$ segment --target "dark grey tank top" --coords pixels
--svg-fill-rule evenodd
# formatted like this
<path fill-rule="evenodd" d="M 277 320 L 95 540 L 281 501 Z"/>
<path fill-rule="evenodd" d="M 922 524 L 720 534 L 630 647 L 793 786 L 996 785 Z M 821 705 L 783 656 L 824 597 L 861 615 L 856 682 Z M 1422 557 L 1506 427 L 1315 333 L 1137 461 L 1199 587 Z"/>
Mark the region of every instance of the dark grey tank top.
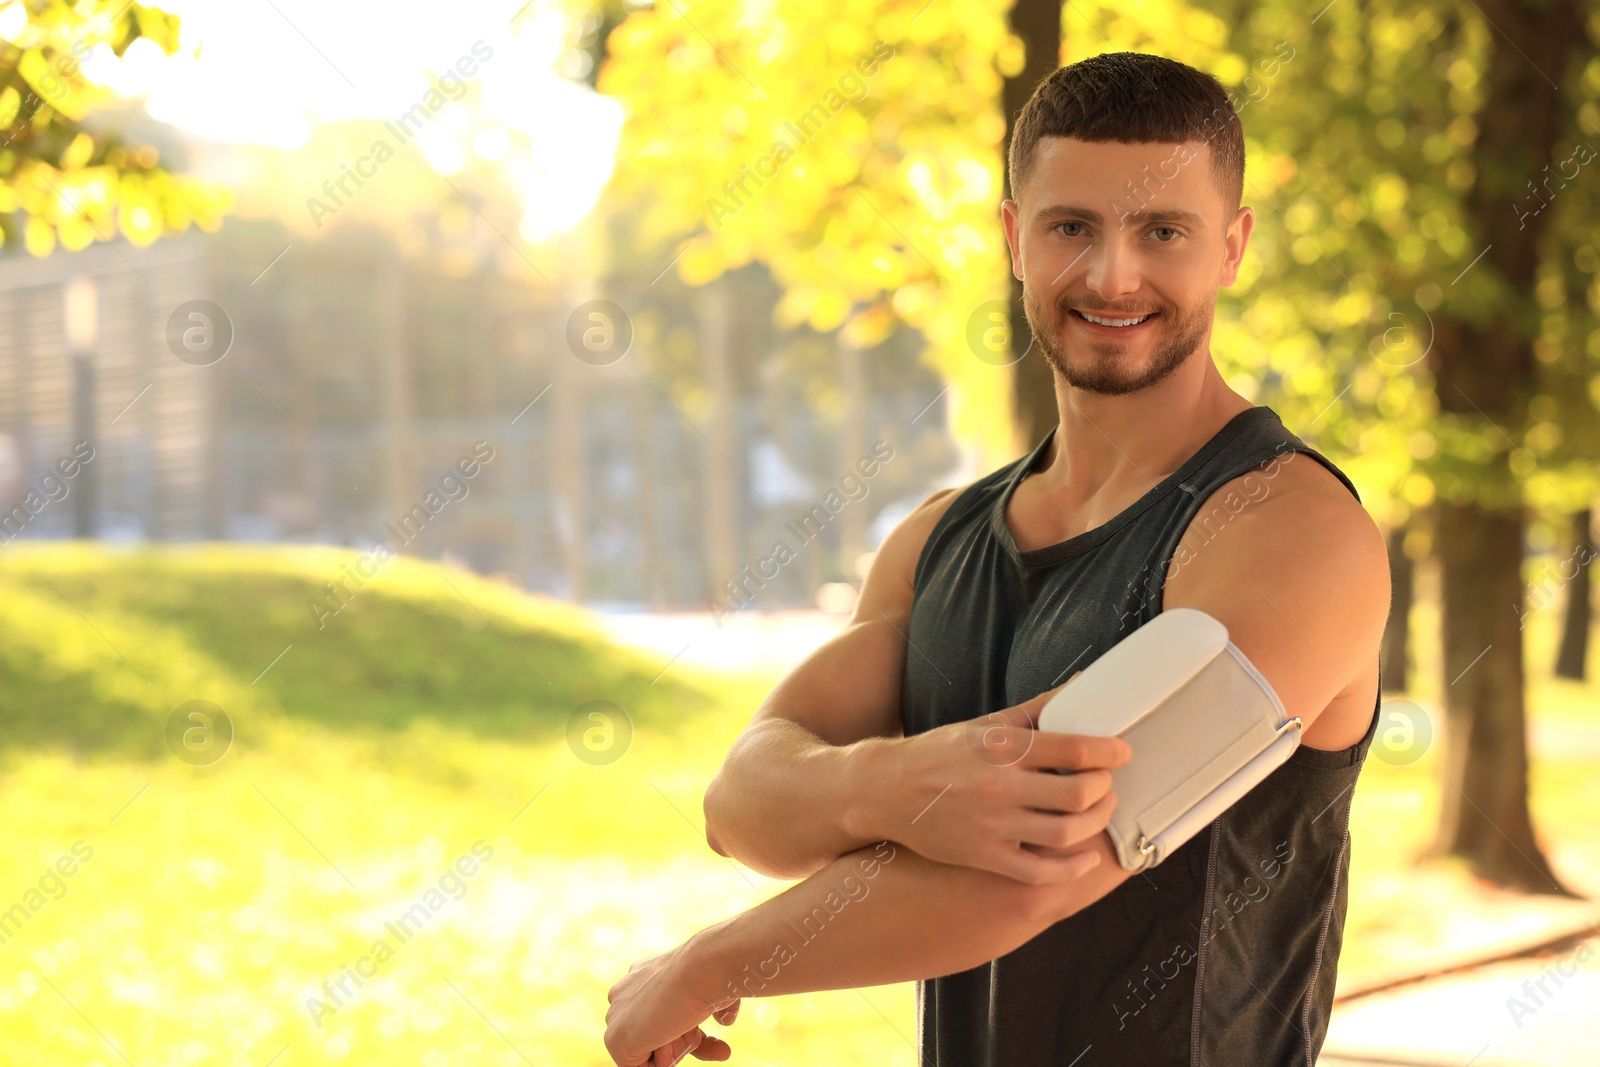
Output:
<path fill-rule="evenodd" d="M 1285 764 L 1152 871 L 1131 877 L 1108 895 L 1000 958 L 970 970 L 917 983 L 918 1037 L 921 1067 L 1312 1067 L 1327 1029 L 1346 908 L 1349 859 L 1348 819 L 1353 789 L 1379 718 L 1376 691 L 1373 719 L 1361 743 L 1334 753 L 1300 746 Z M 1054 428 L 1029 455 L 982 478 L 958 495 L 933 529 L 918 559 L 902 700 L 906 736 L 1021 703 L 1066 679 L 1162 611 L 1164 579 L 1187 560 L 1173 556 L 1192 519 L 1205 539 L 1229 536 L 1228 523 L 1247 502 L 1272 491 L 1272 466 L 1213 500 L 1218 487 L 1269 460 L 1287 464 L 1311 455 L 1360 498 L 1344 473 L 1286 429 L 1273 409 L 1259 405 L 1237 414 L 1179 469 L 1105 524 L 1051 546 L 1019 552 L 1003 516 L 1012 489 L 1045 458 Z"/>

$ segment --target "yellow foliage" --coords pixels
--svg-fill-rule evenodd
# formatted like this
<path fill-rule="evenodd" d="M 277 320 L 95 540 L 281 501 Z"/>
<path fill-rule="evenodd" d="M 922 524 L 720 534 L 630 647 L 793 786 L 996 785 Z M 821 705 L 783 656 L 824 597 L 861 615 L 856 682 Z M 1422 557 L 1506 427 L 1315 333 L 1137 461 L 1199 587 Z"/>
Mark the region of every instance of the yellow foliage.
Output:
<path fill-rule="evenodd" d="M 22 81 L 0 90 L 0 127 L 28 122 L 32 138 L 15 143 L 6 151 L 13 164 L 0 188 L 0 214 L 22 214 L 18 221 L 24 246 L 32 255 L 47 256 L 58 244 L 75 251 L 97 240 L 114 240 L 119 235 L 138 245 L 147 245 L 164 233 L 182 231 L 192 223 L 214 231 L 231 205 L 231 194 L 224 188 L 190 178 L 177 177 L 157 168 L 159 154 L 152 146 L 117 147 L 79 125 L 113 94 L 84 76 L 81 58 L 97 45 L 107 45 L 120 57 L 134 41 L 147 38 L 169 55 L 177 49 L 179 19 L 145 4 L 53 0 L 26 5 L 26 17 L 9 32 L 16 73 Z"/>
<path fill-rule="evenodd" d="M 599 88 L 623 101 L 628 112 L 614 182 L 620 200 L 649 200 L 643 231 L 670 258 L 687 238 L 691 245 L 676 267 L 685 282 L 697 286 L 756 257 L 766 263 L 786 290 L 777 310 L 781 321 L 827 330 L 849 321 L 852 336 L 877 336 L 899 321 L 920 330 L 929 342 L 928 362 L 960 386 L 951 392 L 956 431 L 997 464 L 1010 458 L 1008 372 L 981 361 L 965 348 L 966 320 L 977 306 L 1004 295 L 1007 269 L 998 212 L 1003 121 L 997 101 L 1003 64 L 1021 61 L 1020 43 L 1008 37 L 1003 11 L 976 0 L 952 0 L 934 5 L 884 0 L 848 12 L 779 0 L 765 6 L 760 34 L 738 32 L 747 8 L 724 1 L 696 6 L 693 26 L 669 6 L 636 12 L 612 33 Z M 718 44 L 713 71 L 662 79 L 661 68 L 707 48 L 700 32 Z"/>
<path fill-rule="evenodd" d="M 676 267 L 683 282 L 698 286 L 754 259 L 766 263 L 782 289 L 778 321 L 826 329 L 845 321 L 857 340 L 902 323 L 923 334 L 926 363 L 946 379 L 954 432 L 990 468 L 1012 459 L 1010 371 L 969 347 L 969 322 L 987 303 L 1008 297 L 1010 266 L 997 207 L 1003 183 L 1001 79 L 1022 68 L 1023 46 L 1008 30 L 1006 5 L 973 0 L 870 0 L 850 8 L 782 0 L 704 0 L 692 12 L 672 4 L 636 11 L 612 32 L 597 87 L 622 102 L 627 115 L 612 187 L 619 203 L 647 205 L 632 234 L 640 254 L 666 264 L 689 242 Z M 1460 195 L 1477 179 L 1470 152 L 1491 30 L 1471 19 L 1446 43 L 1436 11 L 1373 12 L 1365 30 L 1352 8 L 1309 11 L 1273 0 L 1240 17 L 1180 0 L 1084 0 L 1063 8 L 1061 62 L 1114 51 L 1156 52 L 1218 76 L 1239 111 L 1247 139 L 1245 202 L 1256 210 L 1256 227 L 1235 287 L 1221 296 L 1211 347 L 1224 378 L 1254 397 L 1264 381 L 1283 420 L 1347 469 L 1374 510 L 1398 516 L 1434 487 L 1408 445 L 1436 408 L 1425 360 L 1424 315 L 1447 316 L 1491 298 L 1491 272 L 1481 268 L 1446 295 L 1443 288 L 1482 247 Z M 1437 454 L 1471 460 L 1470 434 L 1436 434 Z M 1396 349 L 1391 311 L 1401 313 L 1412 334 Z M 1578 101 L 1577 115 L 1600 115 L 1591 102 Z M 1590 64 L 1586 83 L 1600 84 L 1600 64 Z"/>

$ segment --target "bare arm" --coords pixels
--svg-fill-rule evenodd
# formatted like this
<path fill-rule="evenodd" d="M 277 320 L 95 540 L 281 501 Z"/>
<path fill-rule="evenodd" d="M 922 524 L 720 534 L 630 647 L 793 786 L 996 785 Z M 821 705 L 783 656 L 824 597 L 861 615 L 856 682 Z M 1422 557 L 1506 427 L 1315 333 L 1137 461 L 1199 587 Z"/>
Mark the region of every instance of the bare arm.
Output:
<path fill-rule="evenodd" d="M 877 553 L 848 626 L 796 666 L 771 692 L 707 789 L 704 803 L 709 847 L 773 878 L 803 878 L 847 852 L 880 839 L 862 828 L 873 784 L 860 766 L 873 740 L 901 736 L 900 693 L 912 596 L 911 578 L 921 546 L 957 491 L 947 490 L 932 495 L 892 530 Z"/>
<path fill-rule="evenodd" d="M 1231 640 L 1265 676 L 1289 713 L 1304 721 L 1303 743 L 1338 750 L 1364 736 L 1371 717 L 1374 680 L 1371 675 L 1389 610 L 1390 577 L 1383 537 L 1365 510 L 1322 467 L 1306 463 L 1284 474 L 1272 493 L 1240 512 L 1227 536 L 1197 548 L 1165 587 L 1164 608 L 1197 607 L 1225 624 Z M 1361 699 L 1335 700 L 1359 690 Z"/>
<path fill-rule="evenodd" d="M 1062 857 L 1048 851 L 1081 844 L 1104 829 L 1114 804 L 1108 770 L 1128 759 L 1127 745 L 1117 740 L 1036 733 L 1032 728 L 1047 692 L 1013 709 L 973 709 L 973 720 L 903 738 L 900 704 L 917 557 L 955 490 L 934 494 L 894 529 L 876 555 L 848 627 L 797 666 L 773 691 L 731 751 L 704 798 L 710 847 L 772 877 L 798 879 L 813 874 L 847 852 L 888 838 L 941 863 L 962 864 L 1032 883 L 1071 877 Z M 1078 773 L 1063 775 L 1037 773 L 1044 766 Z"/>
<path fill-rule="evenodd" d="M 870 618 L 871 577 L 846 629 L 811 654 L 776 686 L 733 747 L 707 790 L 704 803 L 709 847 L 773 878 L 804 878 L 835 858 L 875 840 L 862 831 L 873 783 L 861 766 L 868 747 L 901 732 L 898 700 L 904 648 L 887 617 Z"/>
<path fill-rule="evenodd" d="M 759 905 L 702 931 L 667 953 L 638 962 L 609 990 L 605 1046 L 619 1067 L 678 1063 L 689 1051 L 702 1060 L 728 1060 L 731 1046 L 699 1025 L 712 1017 L 725 1026 L 734 1023 L 742 999 L 930 978 L 970 969 L 1014 950 L 1056 922 L 1105 895 L 1131 875 L 1120 868 L 1103 834 L 1065 859 L 1074 873 L 1066 882 L 1036 885 L 966 866 L 942 864 L 886 840 L 837 858 L 811 877 Z"/>
<path fill-rule="evenodd" d="M 1054 924 L 1104 896 L 1134 873 L 1121 869 L 1105 836 L 1097 835 L 1092 845 L 1077 852 L 1078 866 L 1094 855 L 1099 862 L 1079 878 L 1036 886 L 985 871 L 939 863 L 886 841 L 838 857 L 813 876 L 760 905 L 697 933 L 682 949 L 683 980 L 718 1006 L 736 997 L 769 996 L 925 979 L 967 970 L 1012 951 Z"/>

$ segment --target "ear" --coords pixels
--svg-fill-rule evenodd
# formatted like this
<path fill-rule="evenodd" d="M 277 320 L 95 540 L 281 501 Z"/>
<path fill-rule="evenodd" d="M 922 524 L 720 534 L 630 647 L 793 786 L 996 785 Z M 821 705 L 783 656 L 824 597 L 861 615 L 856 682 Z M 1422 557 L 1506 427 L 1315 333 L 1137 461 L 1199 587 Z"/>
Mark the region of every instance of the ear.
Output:
<path fill-rule="evenodd" d="M 1011 258 L 1014 277 L 1019 280 L 1024 279 L 1020 247 L 1020 208 L 1016 201 L 1006 198 L 1001 205 L 1001 213 Z"/>
<path fill-rule="evenodd" d="M 1230 287 L 1234 284 L 1254 223 L 1253 209 L 1247 206 L 1241 206 L 1225 236 L 1225 245 L 1226 253 L 1218 279 L 1220 287 Z"/>

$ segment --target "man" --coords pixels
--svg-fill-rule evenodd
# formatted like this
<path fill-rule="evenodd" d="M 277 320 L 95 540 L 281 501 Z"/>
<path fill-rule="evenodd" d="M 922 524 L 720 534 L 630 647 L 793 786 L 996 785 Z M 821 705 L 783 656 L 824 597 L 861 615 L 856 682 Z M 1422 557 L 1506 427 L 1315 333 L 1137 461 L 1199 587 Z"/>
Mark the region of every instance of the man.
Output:
<path fill-rule="evenodd" d="M 1378 719 L 1378 650 L 1389 604 L 1384 541 L 1341 471 L 1222 380 L 1208 348 L 1217 292 L 1235 281 L 1255 217 L 1241 202 L 1245 151 L 1239 119 L 1216 79 L 1160 57 L 1117 52 L 1061 68 L 1041 84 L 1020 116 L 1009 159 L 1014 198 L 1001 205 L 1007 239 L 1037 343 L 1053 369 L 1059 422 L 1029 455 L 961 489 L 935 493 L 891 532 L 875 557 L 850 624 L 779 683 L 735 746 L 705 797 L 711 847 L 772 876 L 805 879 L 780 895 L 634 967 L 612 990 L 606 1045 L 623 1067 L 729 1057 L 729 1045 L 698 1024 L 732 1021 L 741 997 L 918 980 L 918 1041 L 923 1067 L 1313 1065 L 1326 1031 L 1345 911 L 1351 793 Z M 1101 833 L 1114 805 L 1107 770 L 1129 757 L 1122 741 L 1029 732 L 1043 701 L 1066 679 L 1161 612 L 1181 605 L 1210 613 L 1305 726 L 1301 746 L 1286 763 L 1153 870 L 1130 875 Z"/>

